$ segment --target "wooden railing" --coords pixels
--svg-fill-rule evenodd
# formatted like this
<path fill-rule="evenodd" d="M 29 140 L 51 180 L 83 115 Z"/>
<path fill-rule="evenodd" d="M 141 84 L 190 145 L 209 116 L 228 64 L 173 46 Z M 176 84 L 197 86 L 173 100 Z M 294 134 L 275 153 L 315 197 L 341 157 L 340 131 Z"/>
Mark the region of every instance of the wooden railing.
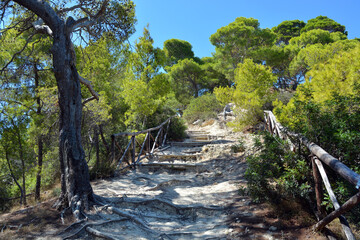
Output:
<path fill-rule="evenodd" d="M 355 172 L 337 159 L 332 156 L 319 146 L 305 138 L 304 136 L 289 131 L 276 121 L 274 114 L 270 111 L 264 111 L 266 125 L 267 129 L 272 135 L 276 135 L 281 138 L 289 142 L 291 147 L 294 148 L 294 144 L 292 144 L 290 139 L 294 139 L 308 148 L 311 154 L 310 159 L 312 163 L 313 176 L 314 176 L 317 211 L 317 216 L 319 221 L 315 226 L 315 230 L 320 231 L 328 224 L 336 218 L 339 218 L 343 230 L 347 238 L 356 240 L 353 234 L 346 219 L 342 214 L 349 211 L 354 207 L 359 204 L 360 200 L 360 192 L 359 192 L 353 196 L 341 206 L 338 202 L 332 189 L 324 168 L 323 163 L 330 167 L 336 173 L 353 185 L 357 189 L 359 190 L 360 184 L 360 175 Z M 321 178 L 335 209 L 331 213 L 324 217 L 325 212 L 321 204 L 323 199 L 323 190 L 321 180 Z"/>
<path fill-rule="evenodd" d="M 168 132 L 172 117 L 170 117 L 165 121 L 158 126 L 149 129 L 136 132 L 123 132 L 111 135 L 112 142 L 111 149 L 111 157 L 114 162 L 117 162 L 117 168 L 119 168 L 125 158 L 128 166 L 126 167 L 136 166 L 142 159 L 146 157 L 146 155 L 142 156 L 143 152 L 147 152 L 147 156 L 152 156 L 157 147 L 161 147 L 165 145 Z M 127 137 L 131 136 L 130 140 L 124 151 L 116 139 L 122 137 Z M 146 134 L 145 138 L 141 144 L 137 141 L 136 136 L 141 135 L 139 134 Z M 136 159 L 136 143 L 139 147 L 139 151 Z M 131 162 L 126 158 L 129 151 L 131 156 Z M 116 152 L 116 147 L 120 153 L 121 158 L 118 158 Z M 156 137 L 154 138 L 151 133 L 157 131 Z"/>

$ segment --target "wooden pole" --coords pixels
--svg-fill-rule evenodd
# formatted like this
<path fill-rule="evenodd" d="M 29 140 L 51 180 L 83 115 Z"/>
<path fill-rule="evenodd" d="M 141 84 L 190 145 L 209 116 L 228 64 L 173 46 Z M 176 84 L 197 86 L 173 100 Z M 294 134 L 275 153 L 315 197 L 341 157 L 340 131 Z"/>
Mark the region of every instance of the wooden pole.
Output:
<path fill-rule="evenodd" d="M 344 204 L 339 208 L 335 210 L 328 215 L 323 219 L 316 224 L 315 229 L 316 230 L 322 230 L 325 226 L 336 218 L 339 217 L 341 217 L 342 214 L 350 210 L 355 206 L 360 203 L 360 192 L 357 193 L 357 194 L 352 197 Z M 344 230 L 347 237 L 347 239 L 355 240 L 355 238 L 349 227 L 348 227 L 346 231 L 343 229 Z"/>
<path fill-rule="evenodd" d="M 341 214 L 349 210 L 359 203 L 360 200 L 359 195 L 360 197 L 359 193 L 353 197 L 349 200 L 341 207 L 340 206 L 332 189 L 324 168 L 320 160 L 319 160 L 315 157 L 314 156 L 314 160 L 318 168 L 323 181 L 333 205 L 336 210 L 334 211 L 316 224 L 315 229 L 319 231 L 323 229 L 325 226 L 336 218 L 339 217 L 340 222 L 344 232 L 347 237 L 347 239 L 355 240 L 355 238 L 349 226 L 349 224 L 344 216 L 341 216 Z M 358 195 L 356 202 L 353 198 Z M 349 204 L 348 205 L 344 209 L 345 204 Z"/>
<path fill-rule="evenodd" d="M 131 140 L 132 144 L 132 152 L 131 153 L 132 163 L 135 163 L 135 153 L 136 149 L 135 140 L 135 136 L 132 136 Z"/>
<path fill-rule="evenodd" d="M 148 132 L 145 138 L 141 147 L 141 149 L 138 155 L 138 158 L 136 162 L 137 164 L 140 160 L 140 158 L 143 150 L 146 144 L 147 140 L 147 139 L 149 136 L 149 132 Z"/>
<path fill-rule="evenodd" d="M 158 140 L 158 138 L 162 129 L 160 129 L 157 134 L 156 139 L 155 137 L 154 143 L 152 148 L 151 153 L 153 153 L 157 142 Z"/>
<path fill-rule="evenodd" d="M 286 135 L 299 139 L 303 145 L 304 144 L 310 151 L 310 152 L 316 156 L 323 162 L 333 169 L 336 173 L 340 175 L 346 180 L 352 184 L 358 189 L 360 188 L 360 175 L 353 171 L 348 167 L 337 159 L 328 153 L 323 149 L 321 147 L 310 141 L 302 135 L 294 133 L 288 130 L 279 124 L 278 124 L 281 131 L 285 132 L 287 134 Z M 271 111 L 264 111 L 269 115 L 271 115 L 275 120 L 275 117 Z"/>
<path fill-rule="evenodd" d="M 171 121 L 171 119 L 170 119 L 167 126 L 165 135 L 163 140 L 162 145 L 163 147 L 165 145 L 168 132 Z"/>
<path fill-rule="evenodd" d="M 323 194 L 323 190 L 320 173 L 316 165 L 314 156 L 311 156 L 312 167 L 314 180 L 315 186 L 316 201 L 317 209 L 317 213 L 320 218 L 323 218 L 325 211 L 324 212 L 324 207 L 322 206 Z"/>
<path fill-rule="evenodd" d="M 117 168 L 120 166 L 124 158 L 125 158 L 128 151 L 132 143 L 130 140 L 120 160 L 119 161 L 118 166 L 117 164 Z"/>
<path fill-rule="evenodd" d="M 111 138 L 112 141 L 111 146 L 111 157 L 112 161 L 115 161 L 115 136 L 112 135 Z"/>
<path fill-rule="evenodd" d="M 151 151 L 151 137 L 152 139 L 151 131 L 149 131 L 148 134 L 149 134 L 148 139 L 147 147 L 147 151 L 150 155 Z"/>

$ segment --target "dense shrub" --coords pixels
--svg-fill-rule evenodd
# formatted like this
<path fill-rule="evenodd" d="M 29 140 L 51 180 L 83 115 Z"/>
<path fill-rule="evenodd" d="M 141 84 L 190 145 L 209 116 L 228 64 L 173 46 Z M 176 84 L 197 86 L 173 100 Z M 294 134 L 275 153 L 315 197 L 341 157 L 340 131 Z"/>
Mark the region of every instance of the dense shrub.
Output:
<path fill-rule="evenodd" d="M 209 94 L 209 93 L 201 96 L 192 100 L 184 112 L 184 116 L 183 114 L 184 119 L 188 122 L 193 122 L 198 119 L 202 120 L 206 120 L 210 118 L 215 118 L 220 111 L 222 110 L 222 106 L 220 104 L 217 100 L 214 94 Z"/>
<path fill-rule="evenodd" d="M 171 123 L 168 131 L 168 135 L 167 139 L 172 140 L 181 140 L 185 138 L 186 136 L 186 131 L 185 133 L 186 127 L 186 126 L 182 118 L 175 117 L 171 119 Z"/>
<path fill-rule="evenodd" d="M 309 182 L 310 176 L 310 170 L 308 164 L 303 157 L 296 154 L 288 150 L 289 148 L 286 142 L 267 133 L 265 133 L 261 136 L 258 136 L 255 140 L 254 147 L 257 154 L 249 156 L 247 160 L 248 167 L 245 174 L 248 184 L 247 193 L 256 201 L 269 201 L 273 203 L 278 203 L 283 198 L 307 198 L 310 188 Z M 263 141 L 260 140 L 261 137 Z"/>

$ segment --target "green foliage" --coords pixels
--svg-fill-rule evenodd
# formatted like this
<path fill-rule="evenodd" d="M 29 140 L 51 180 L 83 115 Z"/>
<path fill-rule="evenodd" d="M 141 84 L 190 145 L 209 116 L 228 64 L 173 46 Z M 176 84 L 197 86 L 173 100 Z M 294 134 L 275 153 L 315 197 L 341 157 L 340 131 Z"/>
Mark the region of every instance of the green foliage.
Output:
<path fill-rule="evenodd" d="M 255 201 L 268 201 L 274 203 L 279 202 L 281 198 L 307 198 L 310 191 L 310 170 L 308 165 L 305 160 L 288 150 L 289 148 L 286 142 L 274 137 L 267 133 L 262 136 L 263 141 L 261 141 L 259 137 L 255 139 L 254 147 L 258 154 L 249 156 L 247 160 L 248 167 L 246 171 L 245 176 L 248 182 L 248 187 L 246 191 Z"/>
<path fill-rule="evenodd" d="M 169 73 L 170 83 L 172 87 L 175 94 L 176 99 L 180 102 L 186 105 L 190 103 L 191 99 L 198 97 L 201 87 L 203 83 L 204 76 L 204 72 L 199 64 L 192 59 L 185 59 L 179 61 L 169 69 Z"/>
<path fill-rule="evenodd" d="M 301 29 L 301 33 L 302 33 L 313 30 L 314 29 L 320 29 L 325 30 L 331 33 L 335 32 L 339 32 L 343 34 L 347 35 L 347 32 L 345 30 L 345 26 L 344 26 L 329 18 L 325 16 L 321 16 L 321 15 L 317 17 L 309 20 L 308 20 L 307 24 Z"/>
<path fill-rule="evenodd" d="M 183 140 L 186 136 L 185 129 L 186 131 L 186 126 L 183 119 L 181 118 L 175 117 L 171 119 L 171 122 L 168 133 L 168 139 L 171 140 L 180 141 L 178 140 Z"/>
<path fill-rule="evenodd" d="M 261 47 L 270 45 L 274 43 L 276 36 L 270 29 L 260 29 L 258 20 L 251 18 L 240 17 L 228 25 L 217 30 L 210 38 L 211 43 L 214 45 L 216 50 L 215 57 L 217 63 L 216 68 L 219 72 L 223 73 L 226 77 L 232 81 L 234 80 L 234 70 L 237 68 L 238 64 L 243 62 L 245 58 L 249 58 L 253 52 Z"/>
<path fill-rule="evenodd" d="M 276 81 L 276 77 L 272 74 L 271 69 L 263 65 L 257 64 L 250 59 L 245 59 L 244 63 L 240 63 L 235 72 L 235 87 L 232 91 L 228 91 L 228 88 L 219 88 L 213 92 L 221 103 L 228 102 L 234 102 L 236 106 L 237 116 L 236 121 L 233 125 L 237 128 L 241 129 L 247 126 L 256 124 L 263 116 L 262 110 L 265 103 L 269 102 L 271 93 L 270 89 Z"/>
<path fill-rule="evenodd" d="M 297 20 L 286 20 L 288 21 L 284 21 L 277 26 L 272 28 L 273 31 L 278 34 L 278 43 L 285 42 L 283 43 L 288 44 L 291 38 L 299 36 L 300 34 L 301 29 L 305 26 L 305 23 L 303 21 Z"/>
<path fill-rule="evenodd" d="M 183 40 L 175 39 L 170 39 L 164 42 L 164 48 L 163 48 L 166 58 L 166 65 L 168 66 L 172 66 L 177 63 L 181 60 L 186 59 L 193 59 L 194 57 L 194 53 L 192 50 L 192 45 L 188 42 Z"/>
<path fill-rule="evenodd" d="M 215 95 L 213 94 L 205 94 L 201 96 L 192 100 L 185 110 L 183 115 L 184 119 L 188 122 L 194 122 L 194 121 L 199 119 L 204 120 L 206 120 L 210 118 L 215 118 L 220 111 L 222 110 L 222 106 L 220 104 L 217 100 Z"/>
<path fill-rule="evenodd" d="M 231 151 L 235 153 L 244 152 L 246 148 L 245 145 L 245 143 L 243 139 L 239 139 L 237 144 L 231 145 Z"/>

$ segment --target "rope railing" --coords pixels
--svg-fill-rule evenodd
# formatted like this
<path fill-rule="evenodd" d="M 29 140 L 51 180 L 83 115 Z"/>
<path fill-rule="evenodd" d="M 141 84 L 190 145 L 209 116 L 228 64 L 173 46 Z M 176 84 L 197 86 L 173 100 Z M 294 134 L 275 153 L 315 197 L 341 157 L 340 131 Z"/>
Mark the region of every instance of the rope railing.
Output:
<path fill-rule="evenodd" d="M 140 161 L 146 157 L 146 155 L 142 156 L 143 152 L 147 152 L 148 156 L 152 156 L 156 149 L 165 145 L 168 132 L 172 117 L 170 117 L 165 121 L 158 126 L 148 129 L 136 132 L 123 132 L 111 135 L 112 142 L 111 149 L 111 157 L 114 162 L 117 162 L 117 170 L 121 165 L 124 160 L 125 160 L 128 153 L 130 151 L 131 158 L 131 162 L 127 161 L 128 166 L 126 167 L 136 166 Z M 115 145 L 121 153 L 121 148 L 119 144 L 116 139 L 120 137 L 126 137 L 131 136 L 130 140 L 120 158 L 116 158 L 116 154 Z M 136 136 L 147 133 L 142 143 L 143 144 L 138 144 L 140 148 L 136 159 Z M 156 137 L 154 138 L 151 133 L 157 131 Z"/>
<path fill-rule="evenodd" d="M 315 230 L 320 231 L 328 224 L 337 218 L 339 218 L 343 231 L 348 239 L 355 240 L 354 236 L 345 217 L 341 215 L 351 210 L 351 209 L 360 203 L 360 191 L 352 197 L 341 206 L 338 202 L 331 186 L 322 163 L 326 164 L 328 166 L 357 189 L 359 190 L 360 184 L 360 175 L 352 170 L 340 161 L 328 153 L 318 145 L 310 141 L 302 135 L 294 133 L 288 130 L 279 123 L 271 111 L 264 111 L 265 122 L 267 130 L 273 135 L 275 135 L 288 142 L 293 152 L 296 146 L 291 142 L 291 138 L 297 140 L 301 144 L 307 147 L 311 153 L 310 160 L 311 160 L 315 185 L 315 190 L 318 214 L 320 219 L 325 213 L 321 204 L 323 199 L 323 190 L 321 180 L 322 180 L 332 202 L 335 210 L 320 220 L 315 226 Z"/>

